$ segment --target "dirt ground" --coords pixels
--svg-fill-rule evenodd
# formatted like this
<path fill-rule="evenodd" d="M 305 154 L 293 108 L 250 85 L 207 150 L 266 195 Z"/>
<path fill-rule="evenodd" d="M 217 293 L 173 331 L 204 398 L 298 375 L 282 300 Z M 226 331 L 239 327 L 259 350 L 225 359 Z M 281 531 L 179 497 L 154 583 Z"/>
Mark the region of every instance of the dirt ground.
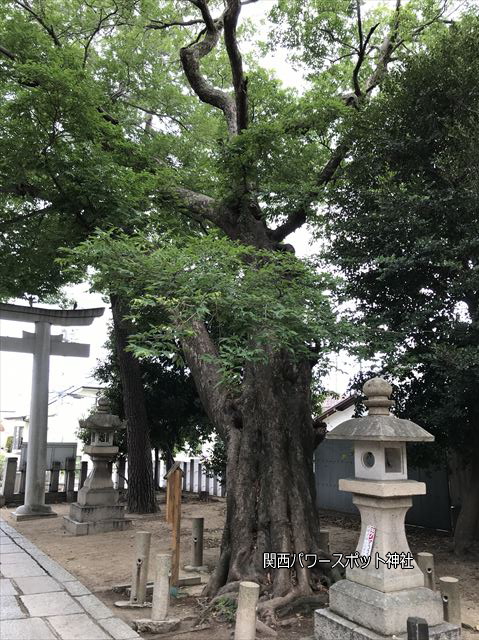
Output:
<path fill-rule="evenodd" d="M 60 504 L 53 507 L 60 517 L 15 523 L 11 517 L 11 509 L 5 507 L 0 510 L 1 517 L 74 575 L 127 622 L 143 617 L 149 617 L 149 611 L 114 608 L 114 602 L 127 597 L 113 590 L 115 586 L 131 582 L 131 577 L 135 532 L 143 529 L 152 533 L 149 569 L 149 580 L 153 580 L 153 558 L 157 553 L 170 551 L 171 531 L 165 521 L 164 504 L 160 514 L 133 517 L 131 530 L 78 537 L 64 533 L 61 516 L 68 514 L 69 505 Z M 449 534 L 408 527 L 408 539 L 413 553 L 428 551 L 434 554 L 437 577 L 447 575 L 460 578 L 463 622 L 473 629 L 479 625 L 479 558 L 463 560 L 455 557 L 451 551 L 451 538 Z M 211 571 L 217 559 L 225 513 L 225 500 L 218 498 L 206 503 L 193 496 L 185 495 L 182 507 L 180 566 L 190 563 L 191 557 L 191 517 L 205 517 L 204 562 Z M 206 601 L 201 597 L 202 585 L 180 589 L 178 598 L 172 598 L 172 615 L 183 620 L 179 631 L 159 636 L 142 634 L 146 639 L 161 638 L 168 640 L 231 640 L 233 625 L 210 618 L 205 624 L 209 627 L 192 631 L 191 626 Z M 322 511 L 321 527 L 330 531 L 331 553 L 351 553 L 355 549 L 359 531 L 359 518 Z M 297 615 L 284 621 L 285 626 L 277 626 L 278 640 L 300 640 L 312 634 L 313 624 L 311 616 Z M 463 640 L 479 640 L 479 632 L 463 629 Z M 207 575 L 202 574 L 202 581 L 206 583 Z"/>

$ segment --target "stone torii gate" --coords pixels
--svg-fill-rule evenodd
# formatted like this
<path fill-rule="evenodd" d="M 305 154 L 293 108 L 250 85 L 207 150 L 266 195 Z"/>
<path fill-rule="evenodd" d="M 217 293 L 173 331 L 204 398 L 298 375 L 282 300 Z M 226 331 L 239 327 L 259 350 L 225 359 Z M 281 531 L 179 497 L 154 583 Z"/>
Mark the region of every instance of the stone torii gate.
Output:
<path fill-rule="evenodd" d="M 26 475 L 24 504 L 18 507 L 13 514 L 16 520 L 58 515 L 45 503 L 45 484 L 48 416 L 49 368 L 50 355 L 81 357 L 89 357 L 90 348 L 88 344 L 63 342 L 63 335 L 51 335 L 51 326 L 84 326 L 92 324 L 94 319 L 103 315 L 104 308 L 73 310 L 34 308 L 19 305 L 0 303 L 0 320 L 35 323 L 35 333 L 23 332 L 22 338 L 8 337 L 0 337 L 0 351 L 6 351 L 33 354 L 33 365 Z"/>

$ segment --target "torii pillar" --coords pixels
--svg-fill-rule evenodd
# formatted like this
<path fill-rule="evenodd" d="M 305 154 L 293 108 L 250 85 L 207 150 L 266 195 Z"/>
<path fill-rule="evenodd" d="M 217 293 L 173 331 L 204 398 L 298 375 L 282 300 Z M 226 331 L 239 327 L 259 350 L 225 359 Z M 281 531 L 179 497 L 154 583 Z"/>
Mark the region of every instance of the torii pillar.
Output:
<path fill-rule="evenodd" d="M 50 355 L 89 357 L 90 348 L 88 344 L 63 342 L 63 335 L 51 335 L 51 325 L 66 326 L 84 326 L 92 324 L 94 319 L 103 315 L 104 308 L 77 310 L 55 310 L 0 303 L 0 320 L 35 323 L 35 333 L 23 332 L 22 338 L 8 337 L 0 337 L 0 351 L 8 351 L 20 353 L 33 353 L 33 367 L 25 490 L 24 504 L 18 507 L 13 514 L 16 521 L 41 517 L 56 516 L 51 507 L 45 504 L 45 485 L 48 415 L 49 367 Z"/>

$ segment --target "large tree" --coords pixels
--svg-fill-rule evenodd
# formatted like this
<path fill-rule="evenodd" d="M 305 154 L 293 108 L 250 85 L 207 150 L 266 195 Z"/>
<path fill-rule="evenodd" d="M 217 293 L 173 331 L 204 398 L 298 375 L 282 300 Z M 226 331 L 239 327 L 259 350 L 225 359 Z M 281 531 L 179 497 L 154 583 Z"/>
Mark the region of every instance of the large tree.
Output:
<path fill-rule="evenodd" d="M 74 246 L 97 228 L 109 228 L 113 223 L 131 231 L 141 224 L 142 215 L 150 217 L 159 211 L 155 195 L 168 173 L 168 163 L 158 164 L 172 149 L 176 130 L 183 126 L 181 118 L 188 110 L 188 99 L 174 83 L 175 73 L 156 52 L 162 48 L 163 37 L 156 31 L 144 40 L 144 23 L 138 24 L 137 3 L 131 0 L 82 2 L 10 0 L 0 6 L 0 181 L 0 191 L 2 251 L 0 257 L 2 298 L 23 297 L 43 302 L 58 294 L 68 279 L 57 260 L 62 247 Z M 114 296 L 111 300 L 127 418 L 130 479 L 127 505 L 132 512 L 146 512 L 155 510 L 148 422 L 138 360 L 126 349 L 131 329 L 127 319 L 128 305 L 126 301 Z M 144 121 L 153 114 L 163 131 L 153 136 Z M 142 47 L 135 46 L 139 39 L 143 41 Z"/>
<path fill-rule="evenodd" d="M 332 239 L 330 256 L 347 276 L 347 293 L 357 300 L 356 312 L 359 324 L 367 328 L 368 344 L 365 356 L 382 353 L 382 364 L 400 385 L 399 412 L 427 426 L 436 436 L 437 447 L 423 450 L 422 463 L 433 463 L 447 454 L 452 474 L 455 504 L 461 508 L 453 537 L 457 553 L 471 550 L 479 538 L 479 408 L 477 402 L 479 385 L 479 195 L 477 138 L 479 134 L 479 57 L 476 44 L 479 33 L 479 15 L 470 14 L 431 42 L 426 50 L 389 77 L 380 96 L 357 120 L 355 129 L 356 141 L 344 170 L 332 191 L 328 225 Z"/>
<path fill-rule="evenodd" d="M 403 9 L 400 0 L 393 11 L 363 17 L 361 3 L 339 2 L 332 12 L 327 2 L 278 3 L 275 11 L 276 37 L 294 46 L 293 34 L 303 44 L 303 63 L 310 65 L 311 90 L 300 99 L 248 62 L 248 74 L 239 48 L 238 23 L 242 6 L 240 0 L 227 0 L 222 10 L 219 3 L 193 0 L 173 6 L 160 6 L 147 27 L 152 30 L 184 29 L 189 32 L 179 53 L 183 71 L 191 89 L 199 100 L 217 111 L 219 125 L 206 144 L 210 152 L 207 164 L 179 168 L 171 194 L 179 210 L 203 223 L 207 239 L 200 242 L 163 242 L 151 232 L 132 241 L 120 233 L 101 235 L 96 241 L 85 244 L 76 257 L 99 266 L 95 286 L 105 289 L 113 288 L 136 294 L 139 313 L 146 308 L 168 310 L 170 325 L 157 325 L 137 340 L 137 348 L 168 351 L 167 338 L 179 343 L 208 416 L 227 444 L 227 513 L 220 558 L 205 593 L 212 595 L 234 590 L 243 578 L 259 581 L 266 596 L 261 606 L 264 613 L 300 595 L 310 595 L 318 586 L 318 573 L 302 567 L 272 569 L 263 567 L 263 553 L 323 553 L 319 548 L 319 523 L 311 461 L 316 439 L 311 413 L 311 370 L 318 359 L 334 342 L 335 324 L 324 288 L 331 285 L 296 258 L 286 240 L 291 233 L 317 217 L 317 206 L 353 143 L 346 124 L 364 108 L 376 92 L 393 59 L 416 47 L 416 39 L 442 20 L 446 3 L 427 2 Z"/>

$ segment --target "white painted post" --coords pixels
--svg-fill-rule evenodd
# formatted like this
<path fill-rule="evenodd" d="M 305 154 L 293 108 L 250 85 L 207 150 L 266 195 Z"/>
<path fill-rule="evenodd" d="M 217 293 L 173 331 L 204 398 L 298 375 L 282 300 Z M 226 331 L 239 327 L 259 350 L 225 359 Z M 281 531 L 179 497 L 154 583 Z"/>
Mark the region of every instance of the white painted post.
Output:
<path fill-rule="evenodd" d="M 256 636 L 256 608 L 259 595 L 260 586 L 256 583 L 247 581 L 242 581 L 240 585 L 235 629 L 234 640 L 255 640 Z"/>
<path fill-rule="evenodd" d="M 152 600 L 152 621 L 158 621 L 166 620 L 168 617 L 170 589 L 171 555 L 166 554 L 158 554 L 156 557 L 156 569 Z"/>

